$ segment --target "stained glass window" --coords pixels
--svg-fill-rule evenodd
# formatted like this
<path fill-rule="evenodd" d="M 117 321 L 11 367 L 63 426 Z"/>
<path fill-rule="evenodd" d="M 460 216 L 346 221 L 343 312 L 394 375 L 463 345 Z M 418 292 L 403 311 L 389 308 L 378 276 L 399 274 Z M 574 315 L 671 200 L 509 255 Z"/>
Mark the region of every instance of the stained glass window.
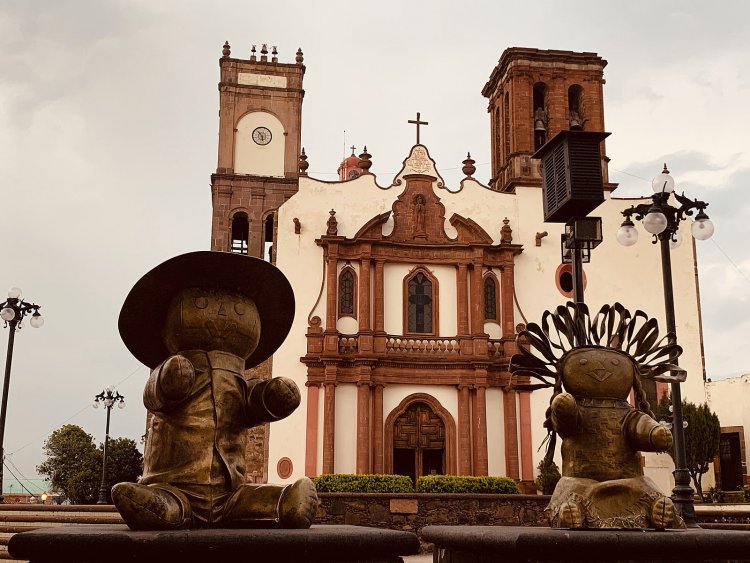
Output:
<path fill-rule="evenodd" d="M 351 270 L 345 270 L 340 274 L 339 285 L 339 315 L 354 315 L 354 276 Z"/>
<path fill-rule="evenodd" d="M 496 281 L 490 274 L 484 279 L 484 318 L 487 320 L 497 320 Z"/>

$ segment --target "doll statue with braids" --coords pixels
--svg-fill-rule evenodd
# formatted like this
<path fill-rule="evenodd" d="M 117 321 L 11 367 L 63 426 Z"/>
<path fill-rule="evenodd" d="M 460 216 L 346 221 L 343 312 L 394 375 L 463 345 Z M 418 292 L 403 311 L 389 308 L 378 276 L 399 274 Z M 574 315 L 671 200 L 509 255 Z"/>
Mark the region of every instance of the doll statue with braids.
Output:
<path fill-rule="evenodd" d="M 681 354 L 679 346 L 659 340 L 657 321 L 641 311 L 632 314 L 618 303 L 604 306 L 592 319 L 585 304 L 569 304 L 544 313 L 541 325 L 530 324 L 518 336 L 519 352 L 511 360 L 511 372 L 518 388 L 534 389 L 554 387 L 544 426 L 548 429 L 547 461 L 552 461 L 557 435 L 562 438 L 562 476 L 546 509 L 552 528 L 653 528 L 660 529 L 685 527 L 670 498 L 664 495 L 650 478 L 643 474 L 640 451 L 665 452 L 673 446 L 670 429 L 654 420 L 642 383 L 644 378 L 684 380 L 684 372 L 670 362 Z M 636 408 L 628 402 L 632 389 Z"/>

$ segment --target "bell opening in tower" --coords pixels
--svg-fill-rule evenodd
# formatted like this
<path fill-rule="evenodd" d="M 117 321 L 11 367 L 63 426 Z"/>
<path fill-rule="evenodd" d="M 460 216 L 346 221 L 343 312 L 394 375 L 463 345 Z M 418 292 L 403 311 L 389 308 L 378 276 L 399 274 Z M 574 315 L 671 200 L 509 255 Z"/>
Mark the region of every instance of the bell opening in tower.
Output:
<path fill-rule="evenodd" d="M 249 227 L 249 223 L 248 216 L 244 213 L 240 212 L 235 214 L 232 219 L 231 228 L 231 252 L 248 255 Z"/>
<path fill-rule="evenodd" d="M 272 213 L 266 217 L 264 224 L 264 236 L 263 255 L 263 259 L 272 263 L 274 262 L 273 255 L 273 245 L 274 223 L 274 214 Z"/>
<path fill-rule="evenodd" d="M 542 147 L 547 141 L 548 118 L 547 103 L 547 88 L 546 84 L 542 82 L 537 82 L 533 88 L 533 99 L 534 113 L 533 117 L 534 123 L 534 145 L 536 150 Z"/>

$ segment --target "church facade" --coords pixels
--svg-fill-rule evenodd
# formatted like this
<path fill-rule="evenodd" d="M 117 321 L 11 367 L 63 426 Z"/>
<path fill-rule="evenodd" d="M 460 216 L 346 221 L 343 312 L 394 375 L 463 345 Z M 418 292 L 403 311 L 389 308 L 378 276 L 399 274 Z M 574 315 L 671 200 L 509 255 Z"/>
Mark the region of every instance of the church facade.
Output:
<path fill-rule="evenodd" d="M 537 451 L 545 435 L 542 424 L 550 393 L 519 391 L 507 370 L 518 330 L 572 297 L 571 267 L 561 259 L 561 224 L 544 223 L 539 162 L 531 156 L 560 130 L 604 131 L 603 90 L 605 61 L 593 53 L 507 48 L 481 92 L 488 100 L 492 146 L 492 176 L 486 185 L 474 178 L 474 162 L 467 156 L 460 185 L 446 186 L 426 144 L 405 147 L 402 169 L 388 186 L 377 183 L 368 151 L 342 162 L 339 181 L 327 182 L 308 177 L 306 157 L 300 146 L 304 67 L 301 50 L 293 64 L 280 63 L 265 47 L 248 59 L 235 59 L 226 44 L 221 60 L 219 162 L 212 180 L 212 249 L 244 253 L 272 260 L 288 277 L 296 294 L 296 315 L 289 337 L 272 359 L 255 374 L 292 377 L 303 392 L 302 406 L 288 418 L 256 432 L 251 460 L 268 460 L 252 477 L 279 483 L 324 473 L 397 473 L 417 477 L 430 474 L 505 475 L 530 485 L 543 452 Z M 644 236 L 633 248 L 620 247 L 613 236 L 622 221 L 621 211 L 633 203 L 610 197 L 616 186 L 608 182 L 606 148 L 601 144 L 601 162 L 607 200 L 593 213 L 602 217 L 605 239 L 585 266 L 586 301 L 592 309 L 616 301 L 663 319 L 659 253 Z M 681 363 L 689 373 L 683 394 L 692 400 L 704 401 L 700 314 L 694 250 L 688 242 L 672 252 L 679 340 L 685 350 Z M 645 465 L 661 485 L 670 488 L 664 456 L 645 457 Z"/>

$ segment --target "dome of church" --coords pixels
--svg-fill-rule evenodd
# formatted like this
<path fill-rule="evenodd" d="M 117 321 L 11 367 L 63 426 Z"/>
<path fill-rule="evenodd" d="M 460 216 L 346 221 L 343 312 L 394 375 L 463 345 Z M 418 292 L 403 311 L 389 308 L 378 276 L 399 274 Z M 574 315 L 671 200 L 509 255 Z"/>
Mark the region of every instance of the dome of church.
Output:
<path fill-rule="evenodd" d="M 360 158 L 353 153 L 348 158 L 343 159 L 337 170 L 337 172 L 341 181 L 357 178 L 364 173 L 363 169 L 359 167 Z"/>

